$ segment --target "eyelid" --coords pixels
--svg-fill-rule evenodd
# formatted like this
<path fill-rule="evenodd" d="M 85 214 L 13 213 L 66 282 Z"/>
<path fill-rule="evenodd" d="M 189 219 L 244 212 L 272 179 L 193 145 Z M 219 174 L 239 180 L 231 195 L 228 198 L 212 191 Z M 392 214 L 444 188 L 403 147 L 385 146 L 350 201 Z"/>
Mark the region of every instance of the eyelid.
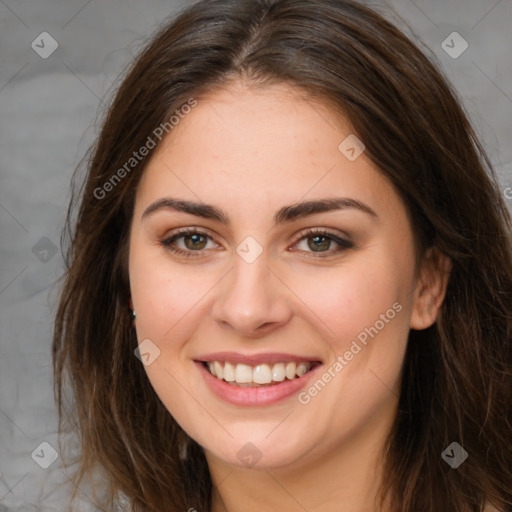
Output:
<path fill-rule="evenodd" d="M 351 237 L 347 234 L 343 233 L 339 234 L 335 232 L 330 228 L 323 228 L 307 228 L 301 231 L 293 237 L 292 243 L 295 244 L 302 239 L 308 236 L 319 235 L 323 235 L 332 239 L 335 241 L 338 240 L 347 244 L 352 244 Z"/>
<path fill-rule="evenodd" d="M 215 237 L 206 230 L 202 228 L 192 226 L 190 227 L 180 228 L 173 230 L 171 234 L 167 235 L 160 240 L 160 242 L 164 247 L 168 247 L 174 239 L 190 234 L 197 234 L 203 236 L 218 245 L 220 245 L 215 241 Z M 200 251 L 186 251 L 189 252 L 202 252 Z"/>

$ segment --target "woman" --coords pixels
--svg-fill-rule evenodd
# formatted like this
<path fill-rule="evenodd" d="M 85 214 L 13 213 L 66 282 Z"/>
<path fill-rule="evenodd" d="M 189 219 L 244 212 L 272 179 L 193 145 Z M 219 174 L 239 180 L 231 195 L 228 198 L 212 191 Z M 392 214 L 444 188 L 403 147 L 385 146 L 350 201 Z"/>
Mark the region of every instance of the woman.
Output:
<path fill-rule="evenodd" d="M 72 236 L 67 271 L 56 320 L 53 350 L 59 418 L 74 418 L 82 440 L 78 481 L 98 470 L 104 475 L 104 511 L 122 496 L 138 511 L 240 511 L 272 510 L 417 512 L 510 510 L 512 506 L 511 377 L 512 260 L 510 220 L 488 160 L 453 92 L 434 65 L 398 30 L 373 11 L 351 0 L 205 0 L 194 4 L 158 33 L 137 59 L 113 101 L 91 159 Z M 72 388 L 75 410 L 63 407 L 66 377 Z"/>

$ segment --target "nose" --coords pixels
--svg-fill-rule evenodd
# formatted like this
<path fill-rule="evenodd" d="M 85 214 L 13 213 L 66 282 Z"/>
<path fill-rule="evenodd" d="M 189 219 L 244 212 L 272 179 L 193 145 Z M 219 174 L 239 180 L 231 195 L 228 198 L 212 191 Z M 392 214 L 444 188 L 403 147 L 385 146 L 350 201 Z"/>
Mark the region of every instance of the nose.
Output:
<path fill-rule="evenodd" d="M 289 299 L 291 291 L 275 272 L 270 268 L 264 251 L 254 262 L 248 263 L 236 254 L 233 267 L 220 285 L 216 299 L 212 308 L 214 320 L 223 328 L 228 329 L 245 337 L 254 338 L 267 334 L 283 326 L 291 319 L 293 312 Z"/>

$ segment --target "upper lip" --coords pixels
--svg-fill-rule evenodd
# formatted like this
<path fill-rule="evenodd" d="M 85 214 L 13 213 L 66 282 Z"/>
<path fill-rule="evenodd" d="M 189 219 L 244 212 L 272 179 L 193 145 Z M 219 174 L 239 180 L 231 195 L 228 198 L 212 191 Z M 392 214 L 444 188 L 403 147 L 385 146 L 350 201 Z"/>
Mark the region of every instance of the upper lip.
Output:
<path fill-rule="evenodd" d="M 200 356 L 195 360 L 203 362 L 209 362 L 218 361 L 229 362 L 235 364 L 244 364 L 252 366 L 267 363 L 292 362 L 321 362 L 320 359 L 315 356 L 310 357 L 306 356 L 306 357 L 283 353 L 263 353 L 251 355 L 246 355 L 233 352 L 217 352 Z"/>

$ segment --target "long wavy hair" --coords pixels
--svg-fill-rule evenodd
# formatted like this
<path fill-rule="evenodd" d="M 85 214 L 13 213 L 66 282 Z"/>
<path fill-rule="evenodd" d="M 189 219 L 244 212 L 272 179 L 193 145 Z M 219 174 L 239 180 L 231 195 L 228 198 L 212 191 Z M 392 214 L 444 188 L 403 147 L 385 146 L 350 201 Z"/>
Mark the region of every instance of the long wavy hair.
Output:
<path fill-rule="evenodd" d="M 129 313 L 128 242 L 136 189 L 150 154 L 113 183 L 112 176 L 144 145 L 157 128 L 186 103 L 237 78 L 262 89 L 271 84 L 287 84 L 304 93 L 304 97 L 318 99 L 349 120 L 354 131 L 366 146 L 366 154 L 399 192 L 411 214 L 416 238 L 423 250 L 434 245 L 453 261 L 445 299 L 435 323 L 423 331 L 410 331 L 397 414 L 384 451 L 384 479 L 378 503 L 391 502 L 394 512 L 478 512 L 486 501 L 501 511 L 512 510 L 512 357 L 512 222 L 488 157 L 478 141 L 459 100 L 432 57 L 379 13 L 352 0 L 202 0 L 190 5 L 162 27 L 131 65 L 106 114 L 98 140 L 90 150 L 85 181 L 73 190 L 63 241 L 67 238 L 66 268 L 56 316 L 52 350 L 60 433 L 71 432 L 78 436 L 80 449 L 72 496 L 74 500 L 82 478 L 102 474 L 102 510 L 111 510 L 121 494 L 129 498 L 133 511 L 209 511 L 213 484 L 202 448 L 181 429 L 154 391 L 139 360 L 133 355 L 138 341 Z M 458 469 L 451 469 L 440 456 L 444 449 L 456 440 L 470 455 Z M 96 500 L 99 482 L 92 486 Z"/>

